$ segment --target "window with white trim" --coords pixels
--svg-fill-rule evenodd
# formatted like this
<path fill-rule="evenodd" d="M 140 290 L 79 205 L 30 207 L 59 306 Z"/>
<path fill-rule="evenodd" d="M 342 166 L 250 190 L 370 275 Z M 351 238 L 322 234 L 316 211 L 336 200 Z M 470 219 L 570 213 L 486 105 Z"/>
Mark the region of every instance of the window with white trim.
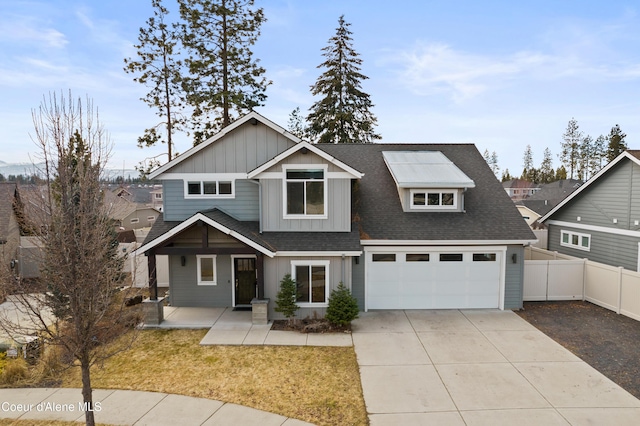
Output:
<path fill-rule="evenodd" d="M 155 193 L 154 195 L 155 199 L 162 199 L 162 193 Z"/>
<path fill-rule="evenodd" d="M 193 181 L 185 181 L 185 198 L 234 198 L 234 186 L 235 181 L 231 180 L 197 180 Z"/>
<path fill-rule="evenodd" d="M 296 283 L 297 290 L 296 293 L 296 301 L 299 306 L 312 306 L 327 305 L 329 294 L 329 261 L 309 261 L 301 260 L 301 261 L 291 261 L 292 271 L 292 278 Z"/>
<path fill-rule="evenodd" d="M 560 245 L 563 246 L 581 250 L 586 251 L 590 251 L 590 247 L 591 235 L 587 234 L 564 230 L 561 230 L 561 234 Z"/>
<path fill-rule="evenodd" d="M 197 255 L 197 285 L 217 285 L 217 274 L 216 259 L 216 255 Z"/>
<path fill-rule="evenodd" d="M 326 178 L 327 174 L 327 167 L 323 166 L 318 168 L 311 166 L 299 167 L 301 166 L 283 166 L 284 176 L 283 198 L 284 204 L 284 218 L 327 218 L 327 182 Z"/>
<path fill-rule="evenodd" d="M 410 201 L 412 209 L 424 209 L 428 210 L 431 209 L 435 210 L 444 209 L 457 209 L 457 201 L 458 195 L 456 190 L 440 190 L 412 189 L 410 192 Z"/>

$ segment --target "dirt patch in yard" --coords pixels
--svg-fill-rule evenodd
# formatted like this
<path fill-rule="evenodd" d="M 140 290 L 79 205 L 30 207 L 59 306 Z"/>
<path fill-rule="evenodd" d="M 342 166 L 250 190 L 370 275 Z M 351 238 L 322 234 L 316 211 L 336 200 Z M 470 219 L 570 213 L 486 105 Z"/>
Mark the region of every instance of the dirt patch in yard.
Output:
<path fill-rule="evenodd" d="M 296 331 L 303 333 L 351 333 L 351 324 L 342 326 L 331 324 L 327 319 L 314 319 L 307 318 L 303 319 L 297 319 L 291 322 L 287 320 L 273 320 L 271 330 Z"/>
<path fill-rule="evenodd" d="M 516 313 L 636 397 L 640 399 L 640 322 L 588 302 L 576 301 L 562 301 L 560 302 L 525 302 L 523 310 Z"/>

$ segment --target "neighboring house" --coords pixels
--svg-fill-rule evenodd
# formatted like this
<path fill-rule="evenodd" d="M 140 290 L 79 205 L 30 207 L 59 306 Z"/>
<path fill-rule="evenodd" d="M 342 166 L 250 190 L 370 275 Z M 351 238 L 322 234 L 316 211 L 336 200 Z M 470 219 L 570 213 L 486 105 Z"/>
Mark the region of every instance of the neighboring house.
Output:
<path fill-rule="evenodd" d="M 116 222 L 117 226 L 125 230 L 132 230 L 152 227 L 160 213 L 159 211 L 151 207 L 130 201 L 122 196 L 122 188 L 115 191 L 105 190 L 105 198 L 104 203 L 108 210 L 110 217 Z"/>
<path fill-rule="evenodd" d="M 590 260 L 636 271 L 640 269 L 640 151 L 628 150 L 617 157 L 540 219 L 548 228 L 548 249 Z"/>
<path fill-rule="evenodd" d="M 511 199 L 515 201 L 527 198 L 531 196 L 536 193 L 540 189 L 539 185 L 530 182 L 525 180 L 519 179 L 513 179 L 503 182 L 502 181 L 502 186 Z"/>
<path fill-rule="evenodd" d="M 297 283 L 298 316 L 324 315 L 330 293 L 342 281 L 354 294 L 361 309 L 522 308 L 523 247 L 536 239 L 473 144 L 308 144 L 254 111 L 231 124 L 220 133 L 151 173 L 150 178 L 163 181 L 164 210 L 138 252 L 148 256 L 152 300 L 156 294 L 155 255 L 168 255 L 171 304 L 175 306 L 247 307 L 253 298 L 270 298 L 269 315 L 275 317 L 273 306 L 283 276 L 290 273 Z"/>
<path fill-rule="evenodd" d="M 163 193 L 162 186 L 160 185 L 155 185 L 153 190 L 151 192 L 150 190 L 151 200 L 151 207 L 160 212 L 164 211 L 163 210 Z"/>
<path fill-rule="evenodd" d="M 564 179 L 545 184 L 540 184 L 538 190 L 526 199 L 515 201 L 516 206 L 528 225 L 535 229 L 544 225 L 539 223 L 538 219 L 550 212 L 554 207 L 581 186 L 583 181 L 574 179 Z"/>

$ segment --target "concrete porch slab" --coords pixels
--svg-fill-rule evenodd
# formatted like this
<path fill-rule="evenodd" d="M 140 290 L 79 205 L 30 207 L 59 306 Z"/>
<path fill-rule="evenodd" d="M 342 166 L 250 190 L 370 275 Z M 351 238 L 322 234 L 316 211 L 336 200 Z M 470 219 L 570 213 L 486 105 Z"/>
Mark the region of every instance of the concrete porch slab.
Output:
<path fill-rule="evenodd" d="M 243 342 L 243 345 L 264 345 L 266 338 L 269 333 L 271 328 L 271 324 L 261 325 L 253 325 L 247 334 Z"/>
<path fill-rule="evenodd" d="M 419 332 L 418 336 L 432 361 L 435 364 L 448 363 L 446 364 L 461 363 L 494 363 L 507 362 L 507 360 L 483 334 L 477 330 L 473 331 L 443 331 Z"/>
<path fill-rule="evenodd" d="M 151 328 L 207 328 L 212 327 L 224 312 L 227 308 L 193 308 L 164 306 L 164 321 L 160 324 Z"/>

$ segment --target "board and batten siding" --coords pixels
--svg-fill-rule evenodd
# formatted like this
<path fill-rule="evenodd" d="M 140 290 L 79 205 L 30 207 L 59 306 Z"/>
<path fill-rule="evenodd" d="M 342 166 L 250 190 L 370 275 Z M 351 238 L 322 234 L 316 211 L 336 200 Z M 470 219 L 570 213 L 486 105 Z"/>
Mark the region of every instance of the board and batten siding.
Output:
<path fill-rule="evenodd" d="M 326 232 L 351 232 L 351 216 L 350 212 L 351 202 L 351 183 L 349 179 L 329 179 L 327 185 L 328 193 L 327 204 L 328 215 L 327 219 L 285 219 L 283 209 L 283 179 L 262 179 L 262 211 L 263 219 L 262 223 L 264 232 L 279 231 L 300 231 L 305 232 L 309 231 Z"/>
<path fill-rule="evenodd" d="M 592 261 L 606 264 L 617 267 L 621 266 L 628 270 L 637 271 L 638 257 L 638 244 L 640 241 L 639 237 L 628 236 L 574 228 L 567 226 L 549 225 L 548 232 L 548 250 L 557 252 L 580 258 L 585 258 Z M 590 247 L 589 251 L 581 250 L 561 245 L 561 230 L 590 235 Z"/>
<path fill-rule="evenodd" d="M 231 199 L 224 198 L 222 199 L 185 199 L 184 194 L 184 182 L 181 180 L 164 180 L 163 185 L 164 209 L 164 221 L 181 221 L 187 219 L 197 212 L 211 209 L 217 207 L 241 221 L 259 221 L 259 190 L 257 184 L 248 180 L 235 180 L 235 197 Z"/>
<path fill-rule="evenodd" d="M 626 230 L 640 230 L 640 225 L 635 225 L 634 220 L 640 220 L 640 167 L 634 163 L 627 160 L 619 163 L 585 189 L 559 211 L 552 215 L 550 219 L 569 222 L 577 222 L 579 216 L 581 224 L 593 225 Z"/>
<path fill-rule="evenodd" d="M 254 126 L 249 123 L 245 123 L 208 147 L 184 160 L 167 171 L 169 173 L 247 173 L 273 158 L 290 147 L 295 145 L 294 141 L 283 135 L 260 123 Z"/>
<path fill-rule="evenodd" d="M 269 308 L 269 319 L 284 319 L 282 314 L 275 312 L 275 302 L 279 290 L 280 282 L 286 274 L 292 274 L 291 263 L 292 260 L 307 260 L 311 261 L 322 260 L 329 260 L 329 281 L 330 291 L 336 289 L 344 276 L 344 284 L 347 288 L 351 288 L 352 266 L 353 259 L 349 257 L 324 257 L 320 256 L 314 257 L 283 257 L 265 258 L 264 267 L 265 297 L 270 299 Z M 324 317 L 326 311 L 326 307 L 319 307 L 315 308 L 301 307 L 296 314 L 296 318 L 315 317 Z"/>
<path fill-rule="evenodd" d="M 352 283 L 351 290 L 353 297 L 357 300 L 360 311 L 364 311 L 365 307 L 365 255 L 364 253 L 357 258 L 351 258 L 352 266 Z M 355 259 L 358 259 L 358 264 L 355 263 Z"/>
<path fill-rule="evenodd" d="M 520 245 L 509 245 L 507 247 L 505 263 L 505 280 L 504 309 L 521 309 L 523 306 L 523 291 L 524 269 L 524 247 Z M 516 255 L 516 263 L 513 263 L 513 256 Z"/>
<path fill-rule="evenodd" d="M 179 307 L 228 307 L 232 305 L 231 265 L 231 257 L 228 255 L 218 255 L 216 259 L 217 275 L 217 285 L 199 286 L 197 283 L 197 261 L 195 255 L 187 255 L 184 267 L 181 263 L 181 256 L 169 256 L 170 293 L 170 302 L 172 306 Z"/>

